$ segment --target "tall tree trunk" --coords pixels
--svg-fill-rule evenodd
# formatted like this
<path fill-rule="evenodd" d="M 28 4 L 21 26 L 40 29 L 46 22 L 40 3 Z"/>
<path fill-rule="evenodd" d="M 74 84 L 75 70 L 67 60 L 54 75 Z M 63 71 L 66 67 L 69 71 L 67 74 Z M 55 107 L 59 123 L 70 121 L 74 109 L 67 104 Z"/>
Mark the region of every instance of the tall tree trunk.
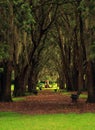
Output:
<path fill-rule="evenodd" d="M 87 102 L 91 103 L 95 103 L 95 69 L 93 67 L 93 63 L 90 61 L 89 60 L 87 67 L 87 83 L 88 95 Z"/>
<path fill-rule="evenodd" d="M 25 96 L 26 89 L 27 81 L 28 77 L 27 79 L 28 75 L 28 70 L 29 69 L 25 68 L 24 69 L 20 74 L 15 77 L 15 82 L 14 95 L 15 97 L 20 96 Z"/>
<path fill-rule="evenodd" d="M 28 79 L 28 91 L 31 92 L 33 91 L 31 90 L 36 90 L 37 80 L 37 72 L 36 68 L 37 70 L 36 65 L 33 61 L 34 65 L 33 63 L 30 68 L 30 72 L 28 76 L 29 76 Z"/>
<path fill-rule="evenodd" d="M 65 43 L 64 39 L 64 35 L 62 34 L 62 30 L 60 26 L 57 26 L 58 35 L 59 41 L 59 46 L 61 51 L 62 65 L 62 72 L 64 73 L 64 77 L 66 82 L 67 90 L 70 91 L 72 90 L 72 83 L 70 75 L 71 77 L 70 73 L 72 73 L 70 71 L 69 62 L 67 58 L 66 59 L 66 54 L 64 46 L 64 41 Z"/>
<path fill-rule="evenodd" d="M 25 96 L 25 89 L 26 91 L 25 86 L 24 76 L 22 75 L 19 76 L 18 75 L 15 79 L 15 83 L 14 92 L 14 96 L 16 97 L 21 96 Z"/>
<path fill-rule="evenodd" d="M 75 67 L 74 69 L 73 67 L 72 74 L 72 82 L 73 90 L 76 91 L 78 90 L 78 72 Z"/>
<path fill-rule="evenodd" d="M 30 74 L 28 80 L 28 91 L 31 92 L 33 91 L 31 90 L 36 90 L 37 80 L 37 75 L 35 70 L 33 70 L 33 66 L 30 72 Z"/>
<path fill-rule="evenodd" d="M 83 26 L 82 13 L 80 9 L 79 12 L 79 27 L 80 31 L 79 29 L 80 33 L 79 39 L 80 37 L 79 41 L 80 40 L 78 48 L 78 69 L 79 73 L 78 78 L 78 90 L 79 92 L 83 90 L 84 86 L 84 78 L 85 70 L 83 65 L 86 60 L 86 50 L 84 40 L 84 31 Z"/>
<path fill-rule="evenodd" d="M 59 77 L 57 81 L 58 85 L 60 89 L 65 89 L 65 81 L 64 76 L 62 72 L 60 72 Z"/>
<path fill-rule="evenodd" d="M 12 101 L 11 94 L 11 79 L 12 67 L 10 61 L 6 62 L 8 63 L 5 63 L 4 67 L 4 71 L 2 77 L 2 84 L 0 94 L 0 101 L 7 102 Z"/>

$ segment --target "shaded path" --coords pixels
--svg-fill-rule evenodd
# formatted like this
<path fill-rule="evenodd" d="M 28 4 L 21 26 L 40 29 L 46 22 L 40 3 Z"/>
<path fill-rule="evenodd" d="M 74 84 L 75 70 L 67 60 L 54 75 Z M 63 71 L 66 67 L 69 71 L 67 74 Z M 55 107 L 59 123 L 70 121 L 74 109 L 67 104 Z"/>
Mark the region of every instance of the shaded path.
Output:
<path fill-rule="evenodd" d="M 56 93 L 49 91 L 44 91 L 40 92 L 37 96 L 27 96 L 24 101 L 5 103 L 0 103 L 0 111 L 9 111 L 22 113 L 31 114 L 39 114 L 56 113 L 70 113 L 77 112 L 75 113 L 91 112 L 95 112 L 95 104 L 89 104 L 85 103 L 85 99 L 79 99 L 78 103 L 75 104 L 71 103 L 71 101 L 70 96 L 69 96 L 65 94 L 64 95 L 60 93 Z"/>

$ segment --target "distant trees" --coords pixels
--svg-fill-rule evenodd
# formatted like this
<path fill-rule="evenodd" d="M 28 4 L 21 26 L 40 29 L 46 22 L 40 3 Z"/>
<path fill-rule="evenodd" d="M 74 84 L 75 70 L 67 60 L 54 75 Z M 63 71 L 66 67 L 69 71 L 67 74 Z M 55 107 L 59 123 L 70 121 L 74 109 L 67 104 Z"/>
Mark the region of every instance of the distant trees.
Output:
<path fill-rule="evenodd" d="M 65 81 L 67 85 L 67 88 L 76 90 L 80 91 L 86 88 L 88 91 L 88 97 L 87 101 L 90 102 L 95 102 L 95 98 L 94 79 L 94 63 L 95 65 L 94 58 L 94 40 L 95 40 L 93 36 L 94 36 L 94 18 L 93 13 L 95 8 L 94 7 L 95 2 L 94 1 L 90 1 L 88 2 L 84 0 L 80 0 L 78 1 L 74 1 L 70 2 L 69 0 L 66 4 L 61 5 L 58 11 L 59 11 L 57 15 L 57 20 L 56 25 L 58 33 L 59 43 L 58 41 L 61 51 L 61 52 L 63 59 L 63 70 L 64 76 L 66 80 Z"/>
<path fill-rule="evenodd" d="M 28 85 L 29 89 L 30 90 L 34 89 L 36 85 L 37 78 L 37 74 L 35 73 L 35 69 L 39 67 L 37 67 L 39 64 L 39 56 L 41 52 L 44 48 L 43 49 L 44 43 L 45 42 L 43 42 L 48 32 L 51 27 L 51 26 L 55 19 L 55 17 L 57 10 L 57 6 L 56 4 L 52 4 L 52 2 L 48 1 L 43 1 L 39 0 L 41 1 L 30 1 L 31 7 L 32 5 L 32 10 L 35 21 L 35 23 L 32 27 L 31 35 L 31 39 L 33 44 L 32 51 L 31 49 L 29 58 L 30 66 L 30 71 L 31 69 L 30 73 Z"/>

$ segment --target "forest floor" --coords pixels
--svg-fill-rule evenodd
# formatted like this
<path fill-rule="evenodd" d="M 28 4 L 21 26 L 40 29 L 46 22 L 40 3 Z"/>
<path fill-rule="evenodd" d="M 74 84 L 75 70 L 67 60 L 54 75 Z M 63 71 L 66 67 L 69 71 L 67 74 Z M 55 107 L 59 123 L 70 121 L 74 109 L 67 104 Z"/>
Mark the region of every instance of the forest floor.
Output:
<path fill-rule="evenodd" d="M 90 102 L 90 104 L 85 102 L 87 100 L 84 98 L 79 98 L 77 103 L 72 103 L 70 96 L 71 93 L 67 94 L 59 92 L 55 92 L 44 90 L 46 91 L 41 91 L 37 94 L 39 95 L 35 95 L 27 96 L 26 95 L 25 100 L 18 101 L 6 103 L 0 103 L 0 109 L 1 113 L 3 111 L 10 112 L 8 111 L 13 112 L 17 112 L 25 114 L 46 114 L 63 113 L 84 113 L 91 112 L 95 113 L 95 104 L 91 104 Z"/>

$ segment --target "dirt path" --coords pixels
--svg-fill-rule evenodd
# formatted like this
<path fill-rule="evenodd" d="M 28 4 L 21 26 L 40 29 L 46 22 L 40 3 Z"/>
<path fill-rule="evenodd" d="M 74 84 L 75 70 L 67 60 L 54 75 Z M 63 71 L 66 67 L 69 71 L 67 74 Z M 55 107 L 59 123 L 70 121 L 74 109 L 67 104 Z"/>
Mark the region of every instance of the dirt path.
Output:
<path fill-rule="evenodd" d="M 24 101 L 15 102 L 5 103 L 0 103 L 0 111 L 9 111 L 22 113 L 29 114 L 39 114 L 56 113 L 71 113 L 75 112 L 78 113 L 91 112 L 95 112 L 95 104 L 91 104 L 85 103 L 85 99 L 79 99 L 78 103 L 72 103 L 70 97 L 70 96 L 64 94 L 64 95 L 60 93 L 56 93 L 48 91 L 44 91 L 40 92 L 37 96 L 27 96 Z"/>

